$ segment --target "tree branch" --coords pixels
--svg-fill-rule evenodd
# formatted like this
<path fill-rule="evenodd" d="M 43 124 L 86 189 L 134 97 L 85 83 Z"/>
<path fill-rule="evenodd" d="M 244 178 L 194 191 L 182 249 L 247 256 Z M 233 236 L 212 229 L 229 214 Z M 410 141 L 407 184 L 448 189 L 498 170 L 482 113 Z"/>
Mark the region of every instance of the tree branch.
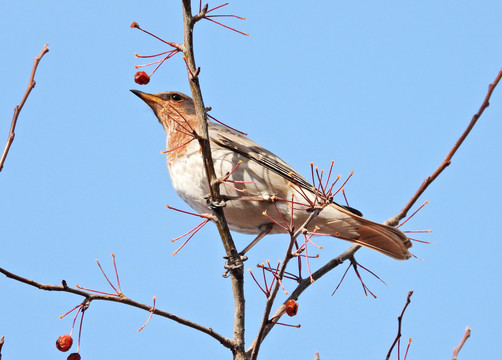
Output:
<path fill-rule="evenodd" d="M 407 214 L 409 210 L 415 203 L 431 183 L 441 174 L 443 170 L 451 164 L 451 159 L 462 144 L 484 111 L 489 105 L 489 101 L 494 90 L 502 77 L 502 69 L 501 69 L 493 82 L 489 85 L 487 93 L 484 100 L 477 113 L 472 117 L 471 121 L 465 130 L 456 142 L 446 157 L 436 170 L 431 175 L 427 177 L 417 191 L 401 211 L 394 217 L 387 220 L 385 224 L 392 226 L 396 226 Z"/>
<path fill-rule="evenodd" d="M 401 338 L 402 319 L 406 310 L 408 306 L 411 301 L 411 297 L 413 293 L 413 291 L 409 291 L 408 295 L 407 296 L 406 302 L 403 308 L 401 313 L 398 317 L 398 331 L 396 336 L 387 354 L 386 359 L 387 360 L 389 359 L 393 350 L 395 346 Z M 399 349 L 398 347 L 398 351 L 399 353 Z"/>
<path fill-rule="evenodd" d="M 335 268 L 346 260 L 352 257 L 361 246 L 355 244 L 337 257 L 331 260 L 312 274 L 313 283 L 309 277 L 300 280 L 299 283 L 295 289 L 290 295 L 276 311 L 271 318 L 278 320 L 284 314 L 286 302 L 291 299 L 297 300 L 306 289 L 327 273 Z M 268 322 L 264 327 L 261 337 L 261 342 L 262 342 L 275 325 L 275 322 Z M 257 338 L 255 338 L 252 344 L 247 351 L 250 355 L 257 342 Z"/>
<path fill-rule="evenodd" d="M 152 310 L 152 306 L 138 302 L 127 297 L 121 293 L 120 295 L 112 295 L 96 294 L 76 288 L 67 287 L 66 281 L 62 280 L 62 285 L 43 284 L 30 279 L 25 278 L 16 274 L 10 272 L 0 267 L 0 273 L 4 274 L 7 277 L 45 291 L 53 291 L 71 293 L 84 297 L 87 304 L 94 300 L 100 300 L 120 303 L 141 309 L 169 319 L 209 335 L 226 347 L 231 349 L 234 345 L 232 340 L 214 331 L 212 328 L 206 327 L 192 321 L 183 318 L 163 310 L 156 308 Z"/>
<path fill-rule="evenodd" d="M 210 201 L 214 204 L 222 204 L 222 199 L 219 189 L 219 183 L 214 168 L 209 139 L 206 111 L 201 92 L 198 75 L 200 71 L 196 66 L 193 47 L 193 32 L 194 26 L 198 21 L 202 19 L 208 7 L 204 7 L 198 15 L 192 17 L 191 0 L 182 0 L 184 24 L 184 57 L 187 67 L 189 82 L 195 106 L 196 114 L 201 125 L 198 131 L 198 140 L 200 145 L 210 190 Z M 245 323 L 245 306 L 243 265 L 229 230 L 228 225 L 224 216 L 223 208 L 216 206 L 213 210 L 215 217 L 215 222 L 228 258 L 230 267 L 230 275 L 234 300 L 234 346 L 232 349 L 235 359 L 245 359 L 244 341 Z"/>
<path fill-rule="evenodd" d="M 453 349 L 453 353 L 452 360 L 457 360 L 458 353 L 459 353 L 466 341 L 470 336 L 471 334 L 471 328 L 468 326 L 467 326 L 464 333 L 463 337 L 459 345 Z"/>
<path fill-rule="evenodd" d="M 456 142 L 454 146 L 450 151 L 445 159 L 432 175 L 427 178 L 403 209 L 396 216 L 391 218 L 383 223 L 390 226 L 396 226 L 400 220 L 404 218 L 409 210 L 414 204 L 426 189 L 450 163 L 452 158 L 484 111 L 489 105 L 490 98 L 495 88 L 502 77 L 502 68 L 489 87 L 488 92 L 479 110 L 473 117 L 467 128 Z M 317 280 L 346 260 L 352 257 L 362 247 L 354 244 L 341 254 L 327 263 L 311 275 L 313 279 Z M 290 299 L 297 299 L 312 283 L 308 277 L 299 281 L 298 285 L 288 298 L 277 310 L 272 317 L 275 318 L 283 315 L 286 301 Z M 274 323 L 268 322 L 263 329 L 261 336 L 261 342 L 265 338 L 274 326 Z M 253 343 L 246 352 L 251 353 L 256 345 L 257 339 L 256 337 Z"/>
<path fill-rule="evenodd" d="M 274 288 L 267 299 L 264 313 L 258 334 L 251 345 L 246 352 L 250 356 L 250 360 L 256 360 L 261 344 L 266 336 L 274 326 L 276 321 L 271 322 L 269 319 L 271 310 L 280 287 L 280 283 L 278 280 L 275 284 Z M 276 277 L 282 281 L 284 273 L 289 262 L 292 257 L 292 248 L 296 239 L 310 223 L 322 210 L 322 208 L 315 208 L 301 227 L 294 233 L 290 237 L 290 241 L 279 272 Z M 283 303 L 280 308 L 273 317 L 275 319 L 279 319 L 284 312 L 285 307 L 285 303 Z M 287 299 L 297 299 L 299 298 L 292 295 Z M 306 279 L 303 279 L 311 283 L 310 278 Z"/>
<path fill-rule="evenodd" d="M 15 129 L 17 122 L 18 117 L 20 112 L 24 105 L 31 91 L 35 86 L 36 83 L 34 79 L 37 68 L 39 63 L 42 58 L 49 50 L 48 44 L 45 44 L 39 55 L 35 58 L 28 86 L 22 99 L 20 103 L 14 108 L 14 112 L 8 137 L 4 150 L 0 159 L 0 172 L 2 171 L 4 163 L 13 141 L 15 136 Z"/>
<path fill-rule="evenodd" d="M 169 319 L 207 334 L 217 340 L 226 347 L 232 350 L 235 359 L 243 360 L 250 356 L 253 360 L 257 358 L 260 346 L 263 341 L 275 324 L 271 319 L 270 314 L 280 286 L 278 281 L 267 300 L 261 325 L 257 336 L 247 352 L 244 351 L 244 306 L 245 302 L 243 285 L 244 281 L 242 263 L 230 233 L 222 207 L 215 206 L 213 210 L 217 227 L 231 266 L 230 274 L 234 301 L 234 330 L 233 339 L 225 337 L 204 326 L 162 310 L 156 309 L 128 298 L 124 294 L 112 295 L 96 294 L 75 288 L 68 287 L 65 281 L 60 285 L 43 284 L 17 275 L 0 268 L 0 272 L 10 278 L 45 291 L 57 291 L 71 293 L 84 297 L 87 303 L 96 300 L 111 301 L 133 306 Z M 193 45 L 193 35 L 194 25 L 206 15 L 207 5 L 196 15 L 192 16 L 190 0 L 182 0 L 184 23 L 184 45 L 180 47 L 184 54 L 192 96 L 195 104 L 196 115 L 201 125 L 197 130 L 197 139 L 200 145 L 209 186 L 211 203 L 218 205 L 222 200 L 211 154 L 206 113 L 198 77 L 200 69 L 196 67 Z M 502 68 L 495 79 L 489 86 L 488 91 L 480 108 L 441 164 L 422 184 L 402 210 L 395 216 L 384 223 L 395 227 L 404 218 L 409 210 L 432 182 L 450 165 L 451 160 L 489 104 L 492 93 L 502 77 Z M 324 265 L 309 277 L 300 280 L 297 286 L 288 299 L 297 299 L 312 283 L 311 279 L 317 280 L 346 260 L 354 256 L 361 246 L 353 245 L 344 252 Z M 35 60 L 28 87 L 19 105 L 15 107 L 8 139 L 0 161 L 0 171 L 2 170 L 5 160 L 15 136 L 15 128 L 19 114 L 35 84 L 34 77 L 39 61 L 49 49 L 46 44 Z M 299 230 L 291 235 L 289 246 L 279 272 L 276 276 L 281 280 L 292 256 L 291 252 L 295 239 L 302 232 Z M 401 336 L 401 320 L 413 294 L 411 290 L 398 320 L 398 333 L 387 355 L 387 359 Z M 453 356 L 454 360 L 470 334 L 470 328 L 467 327 L 462 341 L 454 350 Z M 284 313 L 285 301 L 276 311 L 272 319 L 279 319 Z M 314 218 L 320 210 L 314 210 L 304 226 Z M 2 335 L 0 339 L 0 358 L 4 339 Z"/>

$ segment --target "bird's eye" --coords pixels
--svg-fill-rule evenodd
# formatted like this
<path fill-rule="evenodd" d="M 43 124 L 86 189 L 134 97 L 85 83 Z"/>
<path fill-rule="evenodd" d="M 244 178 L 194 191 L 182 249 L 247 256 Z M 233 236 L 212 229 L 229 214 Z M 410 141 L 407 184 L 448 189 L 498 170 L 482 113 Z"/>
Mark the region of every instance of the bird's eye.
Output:
<path fill-rule="evenodd" d="M 175 101 L 179 101 L 183 100 L 183 99 L 180 94 L 175 93 L 171 95 L 171 99 Z"/>

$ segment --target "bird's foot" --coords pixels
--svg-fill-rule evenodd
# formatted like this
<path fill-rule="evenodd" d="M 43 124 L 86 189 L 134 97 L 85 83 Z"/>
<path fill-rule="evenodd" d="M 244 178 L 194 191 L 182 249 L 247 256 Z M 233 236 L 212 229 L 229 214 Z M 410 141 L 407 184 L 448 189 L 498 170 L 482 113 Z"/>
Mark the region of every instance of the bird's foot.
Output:
<path fill-rule="evenodd" d="M 210 195 L 206 195 L 205 197 L 204 195 L 204 200 L 205 200 L 208 206 L 211 210 L 214 210 L 218 208 L 222 208 L 226 206 L 226 201 L 224 200 L 217 202 L 212 201 Z"/>
<path fill-rule="evenodd" d="M 241 255 L 239 253 L 239 258 L 235 259 L 228 256 L 224 256 L 224 260 L 225 258 L 227 260 L 224 266 L 225 270 L 222 276 L 226 278 L 229 276 L 229 272 L 236 269 L 243 268 L 243 262 L 247 260 L 248 258 L 247 256 Z"/>

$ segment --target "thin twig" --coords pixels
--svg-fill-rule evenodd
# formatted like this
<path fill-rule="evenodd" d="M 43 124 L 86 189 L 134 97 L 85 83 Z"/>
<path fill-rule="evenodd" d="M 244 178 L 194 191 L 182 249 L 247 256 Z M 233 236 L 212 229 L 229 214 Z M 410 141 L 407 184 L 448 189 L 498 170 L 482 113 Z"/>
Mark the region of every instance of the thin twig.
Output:
<path fill-rule="evenodd" d="M 502 77 L 502 69 L 501 69 L 493 82 L 489 85 L 487 93 L 484 100 L 477 113 L 472 117 L 471 121 L 465 130 L 456 142 L 446 157 L 436 170 L 431 175 L 427 177 L 417 191 L 401 211 L 394 217 L 387 220 L 385 224 L 392 226 L 396 226 L 407 214 L 409 210 L 415 203 L 431 183 L 440 175 L 443 170 L 451 164 L 451 159 L 462 144 L 484 111 L 489 105 L 489 101 L 494 90 Z"/>
<path fill-rule="evenodd" d="M 139 332 L 144 329 L 151 319 L 153 314 L 155 310 L 156 297 L 154 295 L 153 300 L 153 305 L 150 312 L 149 316 L 145 323 L 137 330 Z"/>
<path fill-rule="evenodd" d="M 398 331 L 396 337 L 389 350 L 387 354 L 386 359 L 387 360 L 389 359 L 393 350 L 395 346 L 401 338 L 402 319 L 406 310 L 408 306 L 411 301 L 411 297 L 413 293 L 413 291 L 409 291 L 408 295 L 407 296 L 406 302 L 403 308 L 401 313 L 398 317 Z"/>
<path fill-rule="evenodd" d="M 35 86 L 36 83 L 34 79 L 37 68 L 39 63 L 42 58 L 49 50 L 48 44 L 45 44 L 39 55 L 35 58 L 28 86 L 26 91 L 20 103 L 14 108 L 14 112 L 9 133 L 7 141 L 4 150 L 0 159 L 0 172 L 2 171 L 4 163 L 13 141 L 15 136 L 15 130 L 19 114 L 25 103 L 31 91 Z"/>
<path fill-rule="evenodd" d="M 462 339 L 458 346 L 453 349 L 453 353 L 452 360 L 457 360 L 458 353 L 459 353 L 466 341 L 470 336 L 471 334 L 471 329 L 468 325 L 466 328 Z"/>
<path fill-rule="evenodd" d="M 212 328 L 206 327 L 163 310 L 157 308 L 153 309 L 151 305 L 144 304 L 131 299 L 122 294 L 118 295 L 109 295 L 97 294 L 85 291 L 75 288 L 68 287 L 64 279 L 62 285 L 43 284 L 20 276 L 12 273 L 0 267 L 0 273 L 4 274 L 7 277 L 45 291 L 54 291 L 70 293 L 85 297 L 88 303 L 94 300 L 100 300 L 120 303 L 141 309 L 169 319 L 209 335 L 218 341 L 224 346 L 231 349 L 234 345 L 232 340 L 214 331 Z"/>

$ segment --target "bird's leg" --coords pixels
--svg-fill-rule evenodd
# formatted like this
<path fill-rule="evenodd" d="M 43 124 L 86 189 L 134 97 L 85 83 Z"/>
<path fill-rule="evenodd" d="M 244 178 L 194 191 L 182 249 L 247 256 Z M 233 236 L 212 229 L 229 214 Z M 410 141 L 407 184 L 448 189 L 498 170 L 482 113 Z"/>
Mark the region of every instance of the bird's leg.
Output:
<path fill-rule="evenodd" d="M 226 200 L 223 195 L 221 201 L 217 203 L 216 203 L 212 201 L 211 200 L 209 193 L 208 195 L 204 196 L 204 198 L 210 209 L 214 210 L 217 208 L 221 208 L 226 206 Z M 218 186 L 226 181 L 227 181 L 230 176 L 237 168 L 242 162 L 243 161 L 239 161 L 236 167 L 230 172 L 229 172 L 224 176 L 215 180 L 212 185 L 217 184 Z"/>
<path fill-rule="evenodd" d="M 217 208 L 221 208 L 226 206 L 226 202 L 225 199 L 221 199 L 223 200 L 217 203 L 212 201 L 211 202 L 211 197 L 209 194 L 204 196 L 204 200 L 205 200 L 208 206 L 211 210 L 215 210 Z"/>
<path fill-rule="evenodd" d="M 221 195 L 225 202 L 226 201 L 238 200 L 239 201 L 255 201 L 270 202 L 271 200 L 269 198 L 257 195 L 237 196 L 233 196 Z"/>
<path fill-rule="evenodd" d="M 241 258 L 253 247 L 264 237 L 268 234 L 269 234 L 272 229 L 274 224 L 272 223 L 267 223 L 269 224 L 262 225 L 260 231 L 261 229 L 261 231 L 255 239 L 242 250 L 239 254 Z"/>
<path fill-rule="evenodd" d="M 210 200 L 210 196 L 209 194 L 204 196 L 204 199 L 208 205 L 209 208 L 215 210 L 213 209 L 218 208 L 225 207 L 227 202 L 230 201 L 236 200 L 241 201 L 252 201 L 271 202 L 270 198 L 261 196 L 255 196 L 251 195 L 247 196 L 235 196 L 221 195 L 222 201 L 218 203 L 213 202 Z"/>
<path fill-rule="evenodd" d="M 225 267 L 226 271 L 221 275 L 226 278 L 228 275 L 229 271 L 239 267 L 243 267 L 243 262 L 249 258 L 245 254 L 264 237 L 269 234 L 273 227 L 273 223 L 269 223 L 261 226 L 261 231 L 257 237 L 244 249 L 239 253 L 240 259 L 235 263 L 231 263 L 228 260 L 228 256 L 223 256 L 227 261 L 224 267 Z"/>

